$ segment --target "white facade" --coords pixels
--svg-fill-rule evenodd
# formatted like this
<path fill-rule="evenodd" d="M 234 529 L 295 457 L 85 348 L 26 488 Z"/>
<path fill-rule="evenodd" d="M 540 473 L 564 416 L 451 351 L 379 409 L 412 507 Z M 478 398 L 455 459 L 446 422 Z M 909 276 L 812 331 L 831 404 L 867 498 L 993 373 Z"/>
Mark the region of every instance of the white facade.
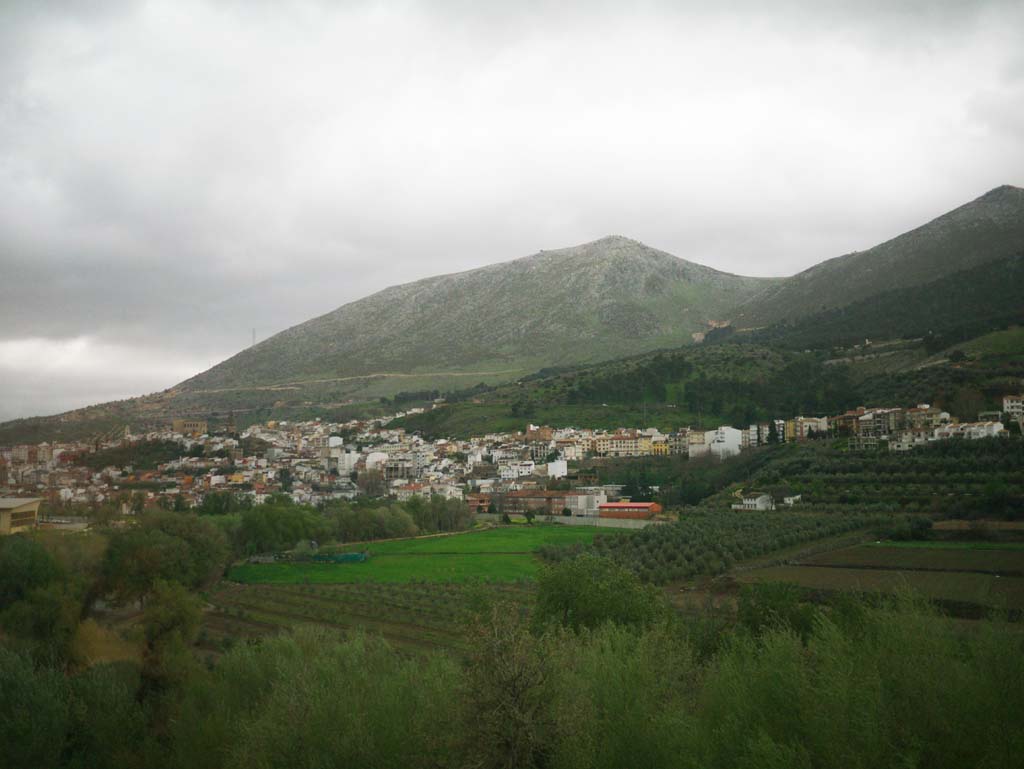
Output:
<path fill-rule="evenodd" d="M 953 438 L 976 439 L 998 436 L 1005 430 L 1001 422 L 973 422 L 947 425 L 936 429 L 934 434 L 936 439 L 941 440 Z"/>
<path fill-rule="evenodd" d="M 722 426 L 715 430 L 706 432 L 704 436 L 711 454 L 716 457 L 722 459 L 738 455 L 741 451 L 742 437 L 742 431 L 728 426 Z"/>
<path fill-rule="evenodd" d="M 731 508 L 735 510 L 748 510 L 769 511 L 774 509 L 774 504 L 771 495 L 763 492 L 744 495 L 741 502 L 732 504 Z"/>
<path fill-rule="evenodd" d="M 563 478 L 567 476 L 568 469 L 566 460 L 562 459 L 560 460 L 555 460 L 547 463 L 547 476 L 551 478 Z"/>
<path fill-rule="evenodd" d="M 522 461 L 511 462 L 507 464 L 499 466 L 499 475 L 502 480 L 514 480 L 520 477 L 531 475 L 535 472 L 535 463 L 531 460 L 520 460 Z"/>
<path fill-rule="evenodd" d="M 1011 419 L 1017 421 L 1024 421 L 1024 395 L 1008 395 L 1003 397 L 1003 412 Z"/>

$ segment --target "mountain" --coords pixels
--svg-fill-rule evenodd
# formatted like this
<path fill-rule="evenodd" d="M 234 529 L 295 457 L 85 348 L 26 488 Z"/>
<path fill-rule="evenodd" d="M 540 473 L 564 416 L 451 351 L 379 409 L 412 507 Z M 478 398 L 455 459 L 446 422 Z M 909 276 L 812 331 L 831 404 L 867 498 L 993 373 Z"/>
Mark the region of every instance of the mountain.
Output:
<path fill-rule="evenodd" d="M 735 310 L 732 324 L 739 328 L 762 327 L 845 306 L 894 289 L 917 286 L 1021 252 L 1024 248 L 1024 188 L 1002 186 L 913 230 L 865 251 L 830 259 L 770 287 Z"/>
<path fill-rule="evenodd" d="M 370 411 L 366 401 L 404 393 L 403 401 L 424 400 L 430 393 L 512 382 L 538 370 L 565 369 L 685 345 L 711 328 L 710 338 L 738 328 L 747 340 L 793 349 L 826 348 L 865 338 L 930 335 L 932 348 L 1001 326 L 1021 317 L 1014 290 L 1019 285 L 1024 239 L 1024 189 L 1004 185 L 918 228 L 868 250 L 831 259 L 787 279 L 745 278 L 695 264 L 629 239 L 616 236 L 456 274 L 434 277 L 386 289 L 289 329 L 168 390 L 143 397 L 0 425 L 0 443 L 83 437 L 131 424 L 135 429 L 160 423 L 172 416 L 237 414 L 239 424 L 267 418 L 347 418 Z M 748 387 L 743 380 L 729 379 L 732 389 Z M 582 380 L 568 388 L 583 397 Z M 592 387 L 594 398 L 611 386 Z M 792 373 L 783 365 L 778 378 Z"/>
<path fill-rule="evenodd" d="M 387 289 L 286 330 L 238 354 L 175 388 L 187 392 L 319 382 L 353 383 L 357 377 L 375 381 L 374 392 L 397 391 L 409 377 L 425 381 L 439 375 L 463 374 L 475 382 L 494 375 L 506 380 L 543 367 L 604 360 L 635 352 L 686 344 L 711 321 L 726 319 L 731 308 L 776 282 L 772 279 L 740 277 L 697 265 L 624 237 L 608 237 L 583 245 L 551 251 L 466 272 L 433 277 Z"/>

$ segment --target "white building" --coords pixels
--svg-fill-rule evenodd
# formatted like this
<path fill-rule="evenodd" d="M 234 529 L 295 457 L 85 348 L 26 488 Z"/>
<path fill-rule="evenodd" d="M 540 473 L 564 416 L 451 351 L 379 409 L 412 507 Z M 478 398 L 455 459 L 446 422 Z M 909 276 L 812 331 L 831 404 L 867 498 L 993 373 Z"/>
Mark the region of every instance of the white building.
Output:
<path fill-rule="evenodd" d="M 547 463 L 547 477 L 556 479 L 566 477 L 568 469 L 566 460 L 562 459 L 556 460 Z"/>
<path fill-rule="evenodd" d="M 998 436 L 1005 430 L 1001 422 L 972 422 L 968 423 L 951 424 L 936 428 L 934 435 L 937 440 L 943 440 L 953 438 L 960 438 L 972 440 Z"/>
<path fill-rule="evenodd" d="M 535 463 L 531 460 L 520 460 L 499 466 L 499 477 L 503 480 L 514 480 L 524 476 L 532 475 L 535 471 Z"/>
<path fill-rule="evenodd" d="M 769 511 L 774 509 L 774 503 L 771 495 L 765 492 L 753 491 L 743 494 L 741 502 L 732 504 L 731 508 L 735 510 L 748 510 Z"/>
<path fill-rule="evenodd" d="M 742 437 L 742 431 L 728 426 L 721 426 L 715 430 L 706 432 L 704 436 L 710 452 L 715 457 L 722 459 L 738 455 L 741 451 Z"/>
<path fill-rule="evenodd" d="M 1003 397 L 1003 413 L 1011 419 L 1019 422 L 1024 421 L 1024 395 L 1008 395 Z"/>

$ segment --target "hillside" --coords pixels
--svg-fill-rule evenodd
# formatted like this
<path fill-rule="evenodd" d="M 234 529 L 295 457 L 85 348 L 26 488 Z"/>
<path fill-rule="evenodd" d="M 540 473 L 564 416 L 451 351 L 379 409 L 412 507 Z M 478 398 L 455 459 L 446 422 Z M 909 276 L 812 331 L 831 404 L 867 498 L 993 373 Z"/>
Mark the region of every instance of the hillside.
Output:
<path fill-rule="evenodd" d="M 1024 188 L 1002 186 L 924 225 L 868 250 L 830 259 L 770 287 L 738 309 L 733 320 L 735 326 L 742 328 L 761 327 L 844 306 L 890 290 L 916 286 L 1024 251 Z"/>
<path fill-rule="evenodd" d="M 439 276 L 395 286 L 284 331 L 179 385 L 185 391 L 285 384 L 314 380 L 401 374 L 468 373 L 474 376 L 501 375 L 504 380 L 545 366 L 603 360 L 639 351 L 680 345 L 691 341 L 691 334 L 705 329 L 708 320 L 726 319 L 731 308 L 772 283 L 771 279 L 744 278 L 696 265 L 628 238 L 608 237 L 584 245 L 552 251 L 457 274 Z M 409 389 L 400 381 L 388 390 Z"/>
<path fill-rule="evenodd" d="M 394 423 L 432 437 L 465 436 L 499 430 L 521 429 L 526 422 L 610 428 L 627 425 L 657 426 L 665 430 L 688 425 L 716 426 L 723 424 L 742 426 L 772 417 L 834 414 L 859 405 L 908 405 L 925 402 L 938 404 L 963 420 L 975 419 L 980 411 L 1000 408 L 1002 394 L 1019 391 L 1024 379 L 1024 356 L 1019 353 L 1019 328 L 986 334 L 930 355 L 923 339 L 902 340 L 866 347 L 819 350 L 798 350 L 739 341 L 745 335 L 736 335 L 723 342 L 652 352 L 604 363 L 543 372 L 503 386 L 450 393 L 447 404 Z"/>
<path fill-rule="evenodd" d="M 798 349 L 825 349 L 863 343 L 867 338 L 873 341 L 906 338 L 922 338 L 933 351 L 1006 325 L 1024 323 L 1024 246 L 1016 253 L 915 286 L 890 289 L 839 308 L 827 310 L 751 332 L 736 335 L 752 341 Z"/>

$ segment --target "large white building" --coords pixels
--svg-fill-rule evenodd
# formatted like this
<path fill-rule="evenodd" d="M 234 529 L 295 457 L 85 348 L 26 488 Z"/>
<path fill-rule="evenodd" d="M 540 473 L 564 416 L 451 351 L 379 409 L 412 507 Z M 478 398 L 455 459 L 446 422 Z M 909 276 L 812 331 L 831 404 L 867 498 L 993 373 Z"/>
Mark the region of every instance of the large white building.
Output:
<path fill-rule="evenodd" d="M 723 426 L 711 431 L 704 432 L 705 441 L 712 456 L 722 459 L 738 455 L 741 451 L 742 439 L 742 431 L 728 426 Z"/>

